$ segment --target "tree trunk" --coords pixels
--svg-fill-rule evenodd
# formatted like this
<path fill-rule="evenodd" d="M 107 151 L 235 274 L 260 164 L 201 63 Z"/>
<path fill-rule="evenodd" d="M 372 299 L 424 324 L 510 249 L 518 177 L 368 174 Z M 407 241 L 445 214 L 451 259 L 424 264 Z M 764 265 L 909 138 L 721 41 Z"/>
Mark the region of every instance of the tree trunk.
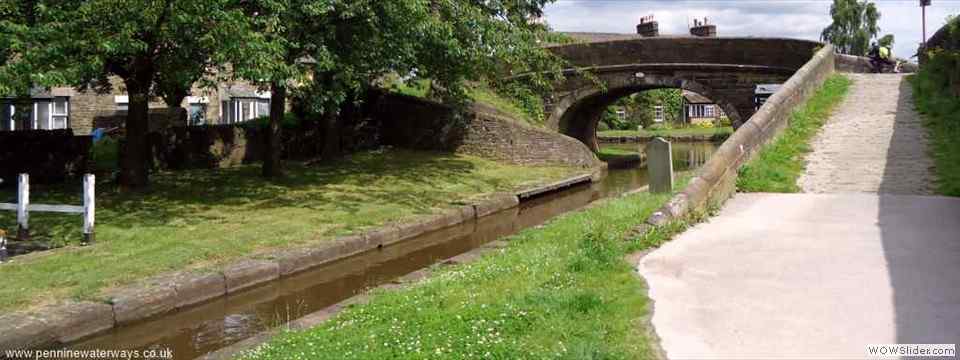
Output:
<path fill-rule="evenodd" d="M 284 116 L 286 97 L 286 86 L 278 82 L 271 83 L 272 90 L 271 97 L 269 122 L 266 134 L 265 151 L 263 160 L 262 175 L 268 178 L 282 176 L 281 161 L 281 141 L 282 131 L 281 124 Z"/>
<path fill-rule="evenodd" d="M 340 124 L 339 117 L 336 111 L 329 110 L 324 113 L 322 119 L 323 123 L 322 128 L 324 136 L 323 149 L 321 153 L 321 159 L 328 160 L 338 158 L 341 156 L 340 130 Z"/>
<path fill-rule="evenodd" d="M 120 162 L 120 174 L 119 183 L 121 190 L 126 191 L 144 188 L 149 185 L 148 168 L 148 146 L 147 141 L 148 123 L 148 97 L 144 92 L 136 93 L 128 86 L 129 95 L 128 112 L 125 122 L 126 134 Z"/>

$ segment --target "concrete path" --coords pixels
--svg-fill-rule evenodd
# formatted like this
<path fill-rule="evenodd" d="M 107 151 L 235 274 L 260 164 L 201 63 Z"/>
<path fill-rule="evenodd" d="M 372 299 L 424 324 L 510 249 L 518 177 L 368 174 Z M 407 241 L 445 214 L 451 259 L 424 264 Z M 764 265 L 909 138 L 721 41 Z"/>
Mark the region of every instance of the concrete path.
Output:
<path fill-rule="evenodd" d="M 899 75 L 852 75 L 856 83 L 849 99 L 842 104 L 815 143 L 803 189 L 818 194 L 739 194 L 727 203 L 719 215 L 687 231 L 642 259 L 637 269 L 648 283 L 654 306 L 653 324 L 669 359 L 868 359 L 867 344 L 960 343 L 960 199 L 921 195 L 930 192 L 929 160 L 924 156 L 922 128 L 918 128 L 909 93 Z"/>
<path fill-rule="evenodd" d="M 807 157 L 807 170 L 800 180 L 800 185 L 804 192 L 817 193 L 852 192 L 862 192 L 906 194 L 932 194 L 932 171 L 933 163 L 926 153 L 927 145 L 926 133 L 919 116 L 913 108 L 911 87 L 902 74 L 847 74 L 853 83 L 847 96 L 811 143 L 813 151 Z"/>

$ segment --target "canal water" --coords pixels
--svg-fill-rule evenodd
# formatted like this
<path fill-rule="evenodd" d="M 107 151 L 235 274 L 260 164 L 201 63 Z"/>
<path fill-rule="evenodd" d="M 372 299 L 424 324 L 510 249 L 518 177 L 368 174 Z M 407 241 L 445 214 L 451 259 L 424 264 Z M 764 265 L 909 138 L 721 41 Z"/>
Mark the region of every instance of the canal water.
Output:
<path fill-rule="evenodd" d="M 476 248 L 484 244 L 540 224 L 556 216 L 582 207 L 599 199 L 618 195 L 647 185 L 646 171 L 641 161 L 619 169 L 611 169 L 602 181 L 573 187 L 554 193 L 530 199 L 517 207 L 466 223 L 432 232 L 400 243 L 354 256 L 261 286 L 144 322 L 115 328 L 109 332 L 72 345 L 76 349 L 172 349 L 176 359 L 192 359 L 243 340 L 260 332 L 325 308 L 379 285 L 391 282 L 397 278 Z M 677 143 L 672 146 L 675 169 L 682 171 L 700 167 L 718 146 L 713 143 Z M 643 144 L 616 144 L 607 146 L 642 152 Z"/>

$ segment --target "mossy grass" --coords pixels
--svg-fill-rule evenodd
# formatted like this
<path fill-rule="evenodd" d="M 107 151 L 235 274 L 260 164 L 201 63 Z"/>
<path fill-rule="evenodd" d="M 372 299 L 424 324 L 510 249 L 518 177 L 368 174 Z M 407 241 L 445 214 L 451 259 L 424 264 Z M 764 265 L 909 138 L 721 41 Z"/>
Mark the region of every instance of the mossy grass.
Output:
<path fill-rule="evenodd" d="M 818 91 L 797 110 L 791 114 L 788 127 L 772 143 L 765 146 L 745 165 L 740 169 L 737 185 L 738 191 L 749 192 L 795 193 L 801 190 L 797 182 L 805 169 L 804 155 L 811 151 L 809 143 L 828 118 L 833 110 L 844 98 L 852 81 L 842 75 L 836 74 L 827 79 Z"/>
<path fill-rule="evenodd" d="M 541 227 L 527 229 L 508 239 L 509 246 L 472 263 L 434 268 L 432 275 L 403 289 L 374 290 L 368 303 L 351 307 L 324 324 L 305 331 L 287 332 L 241 357 L 248 359 L 324 358 L 334 356 L 344 359 L 540 359 L 544 358 L 597 359 L 640 359 L 653 357 L 656 352 L 644 320 L 651 308 L 643 284 L 625 258 L 629 253 L 659 245 L 686 227 L 685 221 L 636 233 L 637 226 L 669 199 L 671 194 L 640 193 L 608 201 L 581 211 L 560 216 Z"/>
<path fill-rule="evenodd" d="M 562 167 L 524 167 L 502 164 L 468 156 L 398 150 L 382 150 L 355 154 L 341 161 L 321 166 L 309 166 L 292 162 L 287 164 L 286 177 L 270 182 L 259 177 L 259 166 L 254 165 L 218 170 L 195 170 L 154 174 L 150 191 L 132 194 L 115 193 L 107 182 L 98 184 L 97 205 L 97 243 L 81 248 L 81 220 L 79 216 L 44 213 L 31 213 L 31 229 L 36 239 L 69 245 L 65 248 L 14 258 L 12 262 L 0 266 L 0 309 L 9 311 L 70 298 L 97 300 L 102 289 L 166 272 L 195 268 L 210 268 L 238 258 L 310 241 L 324 241 L 401 219 L 425 215 L 463 204 L 469 199 L 483 194 L 556 181 L 578 170 Z M 59 186 L 32 185 L 32 203 L 79 204 L 80 184 L 66 184 Z M 15 234 L 15 212 L 0 212 L 0 226 Z M 15 198 L 15 190 L 0 190 L 0 202 Z"/>

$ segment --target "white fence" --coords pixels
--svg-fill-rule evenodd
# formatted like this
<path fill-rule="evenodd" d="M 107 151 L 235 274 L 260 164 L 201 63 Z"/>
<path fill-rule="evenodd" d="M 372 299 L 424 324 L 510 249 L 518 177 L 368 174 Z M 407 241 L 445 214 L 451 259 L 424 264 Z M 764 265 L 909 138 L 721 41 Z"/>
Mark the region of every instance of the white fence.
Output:
<path fill-rule="evenodd" d="M 83 244 L 93 243 L 94 237 L 95 193 L 94 194 L 95 176 L 87 173 L 83 178 L 83 186 L 82 205 L 61 205 L 31 204 L 29 196 L 29 174 L 19 174 L 18 181 L 17 203 L 0 203 L 0 210 L 17 211 L 18 238 L 22 239 L 29 238 L 29 212 L 51 212 L 83 214 Z M 0 236 L 0 252 L 5 252 L 5 242 Z"/>

